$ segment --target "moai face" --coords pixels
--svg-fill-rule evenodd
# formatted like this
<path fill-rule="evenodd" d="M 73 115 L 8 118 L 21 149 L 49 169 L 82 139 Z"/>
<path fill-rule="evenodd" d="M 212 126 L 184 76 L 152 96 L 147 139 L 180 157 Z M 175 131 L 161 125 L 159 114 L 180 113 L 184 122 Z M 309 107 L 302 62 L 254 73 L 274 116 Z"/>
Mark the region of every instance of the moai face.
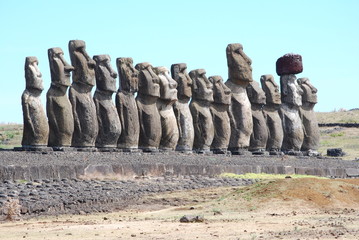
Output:
<path fill-rule="evenodd" d="M 177 101 L 177 82 L 171 78 L 169 71 L 166 67 L 158 67 L 153 69 L 158 76 L 160 81 L 160 99 L 173 101 Z"/>
<path fill-rule="evenodd" d="M 262 87 L 263 91 L 264 90 L 266 97 L 266 103 L 269 104 L 271 103 L 272 104 L 280 105 L 281 103 L 281 97 L 279 89 L 279 87 L 274 80 L 274 77 L 271 75 L 262 75 L 260 79 Z"/>
<path fill-rule="evenodd" d="M 253 81 L 252 76 L 252 69 L 251 65 L 252 61 L 251 60 L 243 51 L 243 47 L 241 44 L 237 43 L 235 44 L 229 44 L 226 49 L 227 60 L 229 79 L 236 84 L 243 85 L 247 85 L 251 82 Z"/>
<path fill-rule="evenodd" d="M 64 58 L 64 54 L 61 48 L 52 48 L 48 49 L 48 55 L 50 67 L 52 84 L 59 86 L 69 86 L 71 85 L 70 80 L 71 72 L 75 69 L 69 64 L 68 64 Z"/>
<path fill-rule="evenodd" d="M 111 59 L 109 55 L 95 55 L 93 58 L 96 63 L 95 71 L 97 88 L 100 90 L 105 91 L 112 92 L 116 92 L 116 81 L 117 73 L 112 69 L 111 64 Z"/>
<path fill-rule="evenodd" d="M 160 92 L 159 79 L 158 77 L 154 72 L 151 64 L 146 62 L 147 63 L 140 63 L 135 66 L 135 68 L 139 71 L 139 75 L 138 84 L 139 88 L 138 92 L 141 94 L 156 97 L 160 97 Z"/>
<path fill-rule="evenodd" d="M 74 68 L 75 68 L 73 74 L 73 81 L 76 82 L 82 83 L 90 86 L 94 86 L 95 84 L 95 61 L 90 58 L 86 51 L 86 45 L 84 41 L 80 40 L 71 40 L 69 43 L 69 50 L 70 54 L 71 62 Z"/>
<path fill-rule="evenodd" d="M 25 73 L 26 85 L 26 89 L 33 89 L 42 91 L 44 88 L 43 89 L 43 84 L 42 75 L 38 67 L 38 59 L 35 57 L 26 57 L 25 64 Z"/>
<path fill-rule="evenodd" d="M 189 72 L 189 76 L 191 77 L 193 83 L 192 87 L 192 91 L 193 99 L 202 100 L 206 101 L 213 102 L 213 86 L 211 82 L 207 79 L 206 74 L 205 76 L 206 72 L 204 69 L 197 69 Z"/>
<path fill-rule="evenodd" d="M 209 76 L 209 81 L 212 83 L 213 87 L 213 94 L 214 102 L 216 103 L 229 105 L 231 102 L 231 91 L 223 82 L 223 80 L 221 76 L 211 76 L 210 78 Z"/>
<path fill-rule="evenodd" d="M 133 59 L 131 58 L 117 58 L 116 62 L 119 75 L 120 85 L 120 90 L 122 91 L 134 93 L 138 91 L 138 79 L 139 71 L 133 67 Z"/>
<path fill-rule="evenodd" d="M 285 75 L 281 76 L 281 98 L 283 103 L 286 103 L 290 105 L 297 106 L 302 106 L 302 99 L 303 91 L 296 81 L 297 80 L 295 75 L 293 74 L 289 74 L 291 75 Z"/>
<path fill-rule="evenodd" d="M 266 96 L 264 91 L 260 87 L 258 82 L 254 81 L 247 86 L 247 94 L 249 99 L 252 104 L 263 104 L 263 106 L 266 102 Z"/>
<path fill-rule="evenodd" d="M 187 71 L 187 65 L 184 63 L 181 63 L 177 64 L 173 64 L 171 67 L 171 74 L 173 79 L 177 82 L 178 86 L 177 88 L 178 92 L 178 97 L 179 99 L 183 97 L 186 98 L 191 98 L 192 96 L 192 80 L 188 74 Z"/>
<path fill-rule="evenodd" d="M 309 103 L 316 104 L 317 102 L 317 90 L 310 82 L 308 78 L 299 78 L 297 82 L 303 91 L 302 100 L 303 103 Z"/>

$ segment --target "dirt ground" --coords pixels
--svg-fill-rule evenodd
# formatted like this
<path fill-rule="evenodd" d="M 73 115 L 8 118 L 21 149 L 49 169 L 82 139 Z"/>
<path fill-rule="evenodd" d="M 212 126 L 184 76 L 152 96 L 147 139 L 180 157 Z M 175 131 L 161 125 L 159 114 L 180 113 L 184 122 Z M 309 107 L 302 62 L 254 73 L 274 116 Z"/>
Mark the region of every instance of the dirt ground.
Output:
<path fill-rule="evenodd" d="M 148 196 L 144 198 L 119 212 L 87 215 L 71 215 L 40 217 L 34 219 L 0 223 L 0 239 L 104 239 L 108 240 L 117 239 L 359 239 L 359 179 L 311 179 L 293 179 L 271 180 L 262 181 L 250 186 L 239 187 L 216 188 L 166 193 Z M 204 221 L 195 223 L 182 223 L 178 220 L 184 215 L 201 216 Z"/>

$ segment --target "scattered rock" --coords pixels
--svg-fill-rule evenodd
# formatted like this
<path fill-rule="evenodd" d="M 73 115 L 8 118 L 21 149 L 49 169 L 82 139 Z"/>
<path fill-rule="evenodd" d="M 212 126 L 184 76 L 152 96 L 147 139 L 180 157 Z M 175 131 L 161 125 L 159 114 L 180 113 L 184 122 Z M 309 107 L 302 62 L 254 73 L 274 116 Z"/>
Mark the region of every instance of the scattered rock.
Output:
<path fill-rule="evenodd" d="M 180 222 L 185 223 L 203 222 L 204 222 L 204 218 L 201 216 L 194 216 L 190 215 L 186 215 L 182 217 L 181 216 Z"/>

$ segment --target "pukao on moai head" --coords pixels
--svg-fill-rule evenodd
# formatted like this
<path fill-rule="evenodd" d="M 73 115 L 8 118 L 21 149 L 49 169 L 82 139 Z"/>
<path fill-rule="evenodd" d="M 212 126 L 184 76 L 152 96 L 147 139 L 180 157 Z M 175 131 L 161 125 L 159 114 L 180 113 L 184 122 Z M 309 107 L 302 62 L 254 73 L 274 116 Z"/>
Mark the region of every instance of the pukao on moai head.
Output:
<path fill-rule="evenodd" d="M 211 112 L 214 126 L 214 137 L 213 141 L 211 145 L 211 149 L 214 153 L 219 154 L 223 154 L 227 153 L 227 150 L 230 138 L 231 131 L 230 126 L 230 121 L 228 112 L 231 101 L 231 92 L 229 88 L 225 84 L 224 86 L 223 80 L 221 76 L 210 76 L 209 79 L 213 86 L 213 96 L 214 100 L 210 107 Z"/>
<path fill-rule="evenodd" d="M 213 86 L 211 82 L 207 79 L 206 75 L 206 71 L 203 69 L 199 69 L 195 70 L 192 70 L 189 74 L 193 82 L 192 89 L 192 99 L 190 105 L 190 109 L 193 119 L 194 130 L 195 134 L 194 143 L 194 148 L 197 152 L 202 153 L 209 153 L 210 149 L 214 136 L 214 127 L 210 110 L 210 105 L 213 101 Z"/>
<path fill-rule="evenodd" d="M 160 97 L 157 103 L 157 107 L 161 117 L 162 135 L 160 145 L 160 149 L 165 150 L 174 150 L 176 146 L 178 141 L 179 135 L 176 118 L 174 112 L 172 105 L 177 101 L 177 82 L 170 77 L 169 70 L 165 67 L 157 67 L 153 69 L 158 76 L 160 81 Z"/>
<path fill-rule="evenodd" d="M 264 115 L 266 119 L 268 131 L 269 136 L 268 137 L 266 148 L 270 153 L 272 155 L 278 155 L 282 154 L 281 149 L 282 144 L 283 140 L 283 130 L 282 121 L 279 114 L 279 110 L 281 103 L 281 97 L 279 87 L 274 80 L 274 77 L 271 75 L 262 75 L 260 79 L 262 87 L 265 93 L 266 97 L 266 104 L 264 107 Z"/>
<path fill-rule="evenodd" d="M 117 58 L 117 67 L 119 75 L 120 84 L 119 91 L 123 92 L 134 93 L 138 91 L 138 74 L 139 74 L 138 70 L 134 68 L 133 63 L 133 59 L 131 58 Z"/>
<path fill-rule="evenodd" d="M 244 53 L 242 44 L 236 43 L 234 44 L 230 44 L 228 45 L 226 50 L 228 70 L 228 76 L 231 81 L 236 84 L 246 86 L 251 82 L 253 81 L 252 76 L 252 68 L 251 66 L 252 62 L 250 58 Z"/>
<path fill-rule="evenodd" d="M 74 69 L 64 58 L 64 54 L 61 48 L 56 47 L 48 49 L 48 53 L 51 75 L 51 86 L 47 93 L 47 101 L 46 106 L 49 125 L 50 132 L 49 133 L 49 137 L 48 146 L 53 147 L 54 150 L 61 150 L 65 147 L 69 147 L 71 144 L 74 127 L 74 121 L 71 104 L 66 94 L 67 89 L 70 85 L 70 79 L 71 73 Z"/>
<path fill-rule="evenodd" d="M 43 147 L 47 145 L 48 139 L 49 128 L 45 112 L 42 105 L 40 96 L 43 89 L 43 84 L 42 75 L 38 67 L 38 61 L 36 57 L 26 57 L 25 62 L 25 72 L 26 88 L 22 95 L 23 122 L 24 124 L 22 143 L 23 148 L 30 148 Z"/>
<path fill-rule="evenodd" d="M 172 64 L 171 68 L 171 72 L 172 78 L 176 81 L 178 85 L 177 87 L 178 93 L 177 93 L 179 101 L 180 100 L 185 100 L 189 101 L 189 100 L 192 96 L 192 80 L 188 74 L 187 71 L 187 65 L 184 63 L 179 63 L 177 64 Z"/>

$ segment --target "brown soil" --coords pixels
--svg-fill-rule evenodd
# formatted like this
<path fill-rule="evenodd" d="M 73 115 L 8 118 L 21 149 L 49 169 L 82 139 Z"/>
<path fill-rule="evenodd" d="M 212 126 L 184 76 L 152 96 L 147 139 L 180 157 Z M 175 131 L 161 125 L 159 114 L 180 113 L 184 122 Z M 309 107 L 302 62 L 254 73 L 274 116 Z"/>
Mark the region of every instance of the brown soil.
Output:
<path fill-rule="evenodd" d="M 324 179 L 285 179 L 281 180 L 268 180 L 244 187 L 216 188 L 176 192 L 147 196 L 123 211 L 107 214 L 79 215 L 73 215 L 53 217 L 43 217 L 26 221 L 4 222 L 0 225 L 0 239 L 145 239 L 359 239 L 359 179 L 338 179 L 334 180 Z M 179 219 L 184 215 L 199 215 L 204 218 L 204 222 L 198 223 L 180 223 Z"/>

